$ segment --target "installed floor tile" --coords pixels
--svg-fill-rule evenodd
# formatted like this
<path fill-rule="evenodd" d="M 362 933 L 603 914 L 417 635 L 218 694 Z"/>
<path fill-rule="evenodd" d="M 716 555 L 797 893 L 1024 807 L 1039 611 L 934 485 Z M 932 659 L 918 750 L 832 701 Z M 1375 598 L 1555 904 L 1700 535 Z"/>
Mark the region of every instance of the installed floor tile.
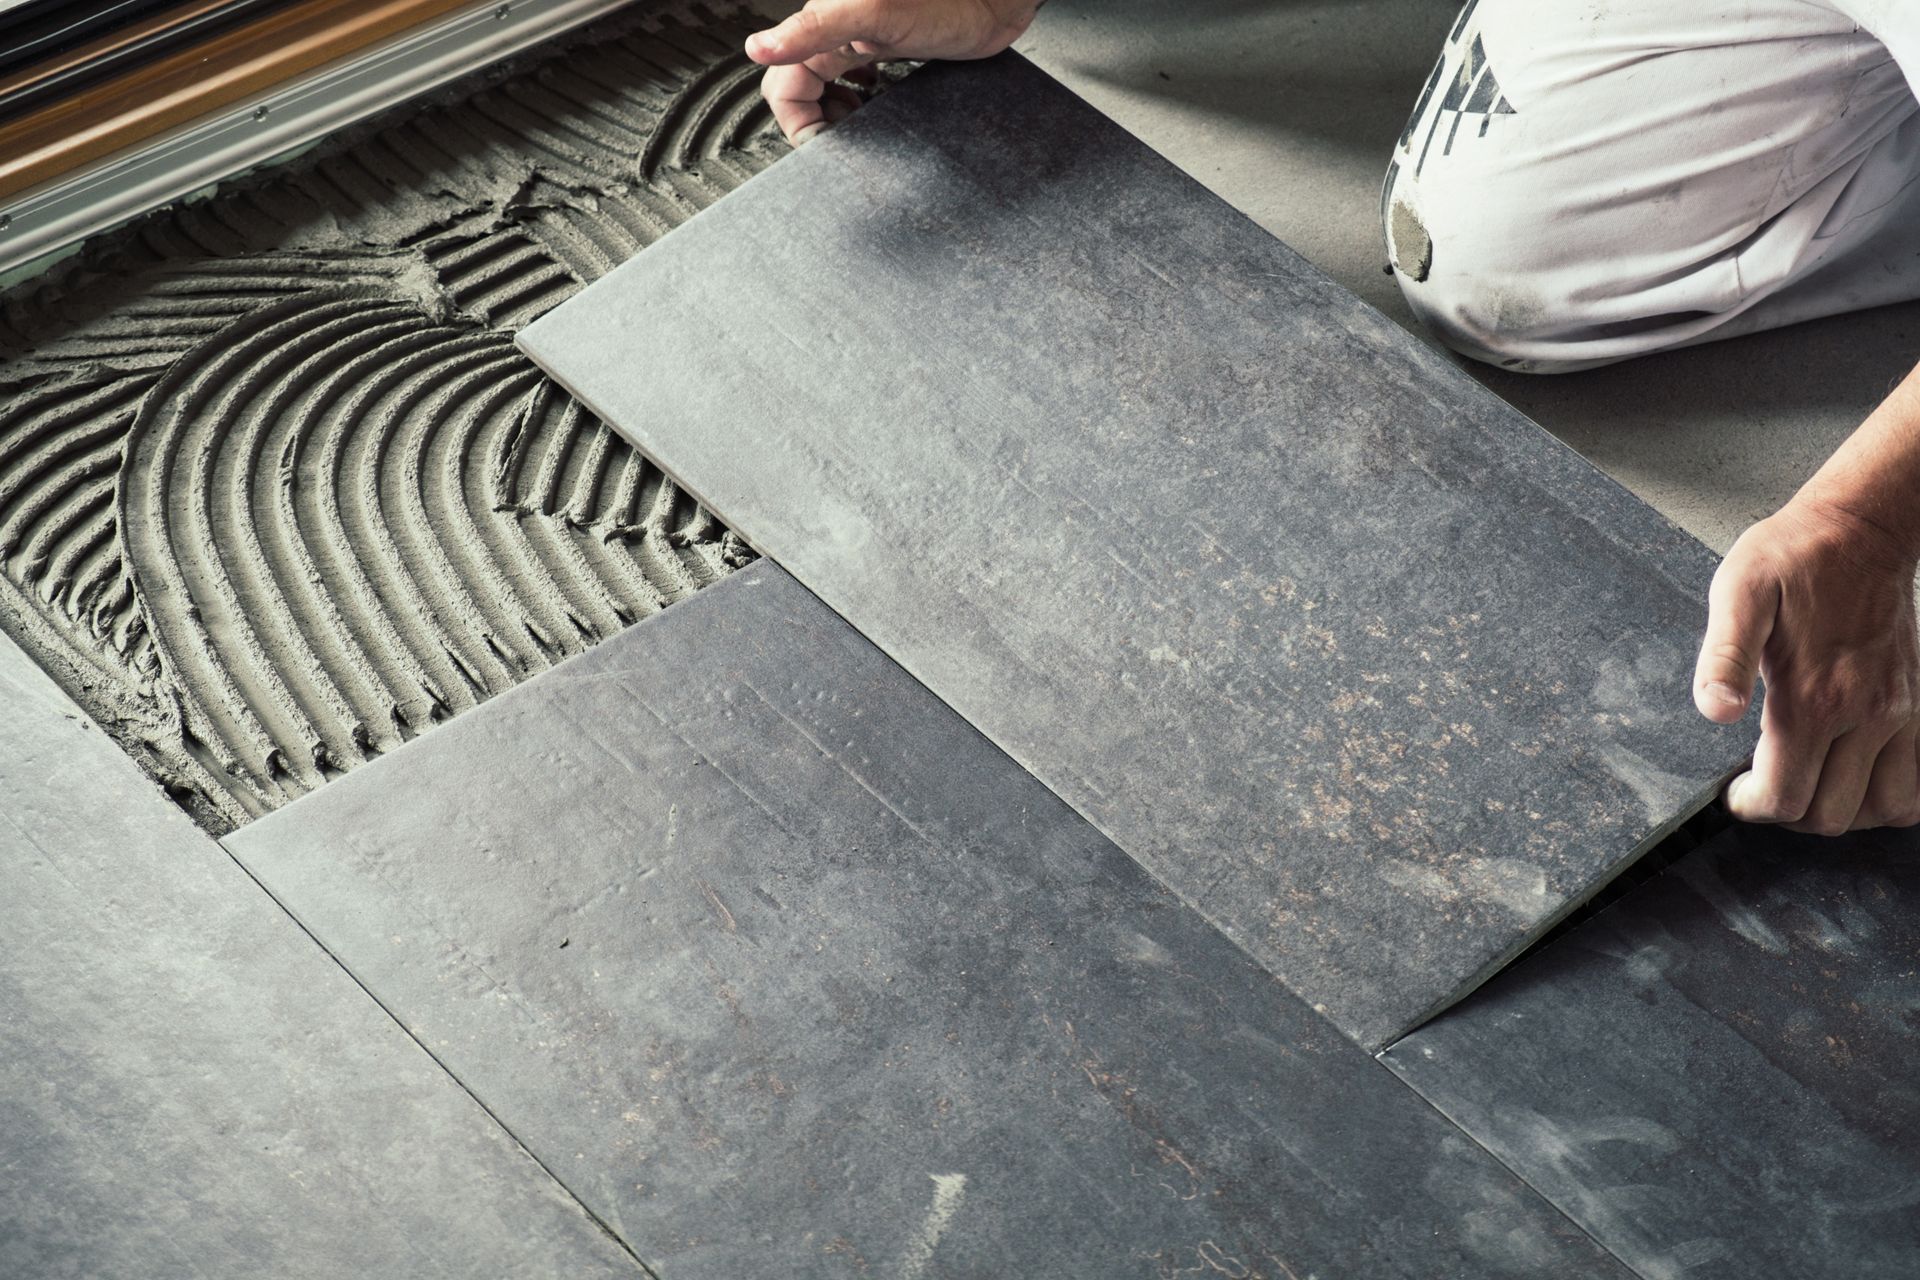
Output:
<path fill-rule="evenodd" d="M 211 840 L 198 831 L 11 643 L 0 637 L 0 1101 L 0 1275 L 38 1280 L 301 1277 L 640 1277 L 640 1267 Z"/>
<path fill-rule="evenodd" d="M 1920 839 L 1910 832 L 1862 834 L 1834 844 L 1760 829 L 1735 828 L 1486 987 L 1473 999 L 1393 1047 L 1386 1056 L 1395 1069 L 1644 1275 L 1732 1280 L 1760 1275 L 1886 1280 L 1920 1274 L 1920 964 Z"/>
<path fill-rule="evenodd" d="M 731 523 L 1361 1043 L 1375 1048 L 1472 987 L 1708 796 L 1747 749 L 1747 732 L 1708 727 L 1691 711 L 1686 684 L 1712 557 L 1614 484 L 1017 57 L 927 69 L 522 333 L 527 351 Z"/>
<path fill-rule="evenodd" d="M 394 754 L 227 837 L 228 846 L 537 1154 L 662 1277 L 1138 1275 L 1493 1277 L 1626 1276 L 1592 1243 L 785 574 L 764 562 L 619 635 Z"/>

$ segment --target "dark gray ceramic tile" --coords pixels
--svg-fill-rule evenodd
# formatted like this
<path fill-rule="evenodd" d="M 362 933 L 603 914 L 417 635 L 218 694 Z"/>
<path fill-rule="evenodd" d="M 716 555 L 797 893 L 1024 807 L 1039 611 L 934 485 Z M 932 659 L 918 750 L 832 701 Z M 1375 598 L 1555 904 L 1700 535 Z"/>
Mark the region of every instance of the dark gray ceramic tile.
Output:
<path fill-rule="evenodd" d="M 755 543 L 1364 1045 L 1376 1047 L 1482 979 L 1709 794 L 1748 748 L 1745 730 L 1713 730 L 1690 710 L 1687 687 L 1710 554 L 1513 411 L 1019 58 L 928 68 L 522 333 L 524 348 Z"/>
<path fill-rule="evenodd" d="M 227 839 L 228 844 L 477 1094 L 662 1276 L 1107 1276 L 1382 1277 L 1625 1276 L 1624 1270 L 778 568 L 764 561 Z"/>
<path fill-rule="evenodd" d="M 1645 1276 L 1740 1280 L 1756 1276 L 1883 1280 L 1920 1276 L 1920 838 L 1911 833 L 1865 833 L 1834 844 L 1762 829 L 1735 828 L 1687 857 L 1657 879 L 1496 979 L 1473 998 L 1388 1050 L 1394 1068 Z"/>
<path fill-rule="evenodd" d="M 639 1277 L 640 1267 L 212 841 L 203 834 L 2 635 L 0 639 L 0 1195 L 0 1277 L 41 1280 L 326 1278 Z"/>

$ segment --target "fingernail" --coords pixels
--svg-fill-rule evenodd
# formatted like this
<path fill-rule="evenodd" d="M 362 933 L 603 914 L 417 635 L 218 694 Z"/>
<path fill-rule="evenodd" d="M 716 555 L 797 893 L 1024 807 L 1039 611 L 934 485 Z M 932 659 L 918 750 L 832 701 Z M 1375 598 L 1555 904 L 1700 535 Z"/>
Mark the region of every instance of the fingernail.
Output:
<path fill-rule="evenodd" d="M 821 132 L 825 130 L 827 126 L 824 122 L 817 122 L 803 127 L 794 134 L 791 141 L 791 145 L 797 148 L 810 140 Z"/>
<path fill-rule="evenodd" d="M 1739 775 L 1729 783 L 1725 793 L 1725 804 L 1730 813 L 1738 819 L 1745 807 L 1752 784 L 1751 775 Z"/>
<path fill-rule="evenodd" d="M 1708 682 L 1703 688 L 1709 699 L 1723 706 L 1731 708 L 1739 708 L 1745 705 L 1745 698 L 1731 686 L 1723 682 Z"/>

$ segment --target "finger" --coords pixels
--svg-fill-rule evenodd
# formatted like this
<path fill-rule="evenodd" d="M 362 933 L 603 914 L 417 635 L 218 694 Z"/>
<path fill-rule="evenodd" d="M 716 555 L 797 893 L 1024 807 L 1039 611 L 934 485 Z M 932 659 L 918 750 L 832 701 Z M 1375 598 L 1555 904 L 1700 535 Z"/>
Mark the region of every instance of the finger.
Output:
<path fill-rule="evenodd" d="M 1888 736 L 1885 731 L 1855 730 L 1843 735 L 1834 741 L 1823 764 L 1817 788 L 1801 821 L 1786 824 L 1793 830 L 1827 836 L 1839 835 L 1852 828 L 1865 800 L 1878 757 L 1887 744 Z"/>
<path fill-rule="evenodd" d="M 844 47 L 808 58 L 803 65 L 824 83 L 830 83 L 850 76 L 858 69 L 872 66 L 874 57 Z"/>
<path fill-rule="evenodd" d="M 822 99 L 821 106 L 826 124 L 830 126 L 839 124 L 861 105 L 861 99 L 858 93 L 844 86 L 838 85 L 830 85 Z"/>
<path fill-rule="evenodd" d="M 761 91 L 784 135 L 796 145 L 805 140 L 799 136 L 806 130 L 830 122 L 822 102 L 832 81 L 862 60 L 854 54 L 827 54 L 798 65 L 770 67 L 762 78 Z"/>
<path fill-rule="evenodd" d="M 833 81 L 825 85 L 822 96 L 823 100 L 836 100 L 850 107 L 858 107 L 864 99 L 858 90 L 845 82 Z"/>
<path fill-rule="evenodd" d="M 872 0 L 810 0 L 804 8 L 770 29 L 748 36 L 744 50 L 750 58 L 765 65 L 795 64 L 857 41 L 873 41 L 875 37 Z"/>
<path fill-rule="evenodd" d="M 1832 738 L 1825 734 L 1797 729 L 1780 708 L 1780 699 L 1770 696 L 1763 712 L 1761 736 L 1749 771 L 1736 777 L 1725 792 L 1728 810 L 1739 820 L 1758 823 L 1792 823 L 1802 820 L 1816 793 Z"/>
<path fill-rule="evenodd" d="M 1920 741 L 1916 737 L 1915 727 L 1910 725 L 1890 739 L 1875 762 L 1866 797 L 1854 824 L 1856 829 L 1879 826 L 1911 826 L 1920 821 Z"/>
<path fill-rule="evenodd" d="M 1734 723 L 1745 714 L 1750 704 L 1764 649 L 1773 629 L 1779 601 L 1778 587 L 1770 577 L 1748 569 L 1736 550 L 1715 575 L 1709 594 L 1709 619 L 1696 665 L 1693 686 L 1695 704 L 1703 716 L 1717 723 Z"/>
<path fill-rule="evenodd" d="M 777 124 L 789 142 L 797 146 L 824 125 L 824 113 L 819 101 L 824 85 L 803 66 L 776 66 L 769 69 L 762 78 L 761 94 L 768 103 Z"/>

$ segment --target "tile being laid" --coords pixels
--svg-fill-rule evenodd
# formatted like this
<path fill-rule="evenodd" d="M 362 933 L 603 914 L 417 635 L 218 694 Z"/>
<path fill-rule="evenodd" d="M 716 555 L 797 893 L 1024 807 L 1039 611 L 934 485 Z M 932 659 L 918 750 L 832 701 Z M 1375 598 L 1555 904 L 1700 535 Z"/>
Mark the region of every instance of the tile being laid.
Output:
<path fill-rule="evenodd" d="M 251 870 L 664 1280 L 772 1275 L 937 1277 L 1226 1275 L 1261 1280 L 1325 1277 L 1629 1277 L 1622 1267 L 782 571 L 764 560 L 226 839 Z"/>
<path fill-rule="evenodd" d="M 200 832 L 5 636 L 0 636 L 0 1105 L 0 1276 L 30 1280 L 208 1280 L 522 1277 L 579 1280 L 645 1276 L 638 1264 L 204 833 Z"/>
<path fill-rule="evenodd" d="M 1903 1280 L 1920 1274 L 1920 874 L 1920 838 L 1911 832 L 1864 832 L 1834 843 L 1756 828 L 1734 828 L 1488 984 L 1480 993 L 1394 1046 L 1383 1056 L 1393 1068 L 1642 1275 L 1735 1280 L 1761 1275 L 1843 1280 Z"/>
<path fill-rule="evenodd" d="M 1686 683 L 1713 558 L 1704 548 L 1017 56 L 923 70 L 521 333 L 523 348 L 722 516 L 1365 1047 L 1377 1047 L 1469 990 L 1708 797 L 1748 749 L 1748 731 L 1709 727 L 1691 711 Z"/>

